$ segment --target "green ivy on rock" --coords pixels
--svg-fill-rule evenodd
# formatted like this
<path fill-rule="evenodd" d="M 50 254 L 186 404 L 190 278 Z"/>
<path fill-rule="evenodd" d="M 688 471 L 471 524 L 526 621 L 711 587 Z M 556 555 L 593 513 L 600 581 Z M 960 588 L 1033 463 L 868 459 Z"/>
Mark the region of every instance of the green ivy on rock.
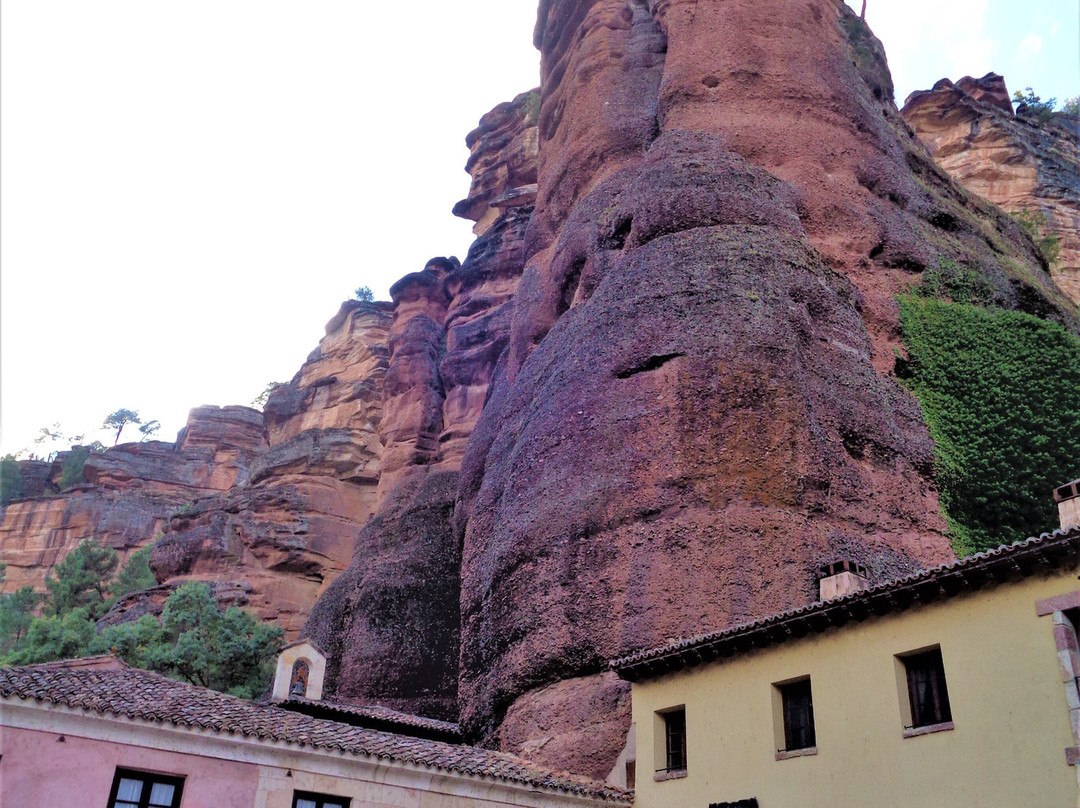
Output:
<path fill-rule="evenodd" d="M 935 459 L 941 502 L 952 531 L 954 547 L 961 555 L 1007 544 L 1058 527 L 1052 490 L 1080 476 L 1080 341 L 1060 326 L 1030 315 L 908 294 L 898 297 L 903 335 L 910 358 L 900 366 L 900 376 L 918 398 L 936 446 Z"/>

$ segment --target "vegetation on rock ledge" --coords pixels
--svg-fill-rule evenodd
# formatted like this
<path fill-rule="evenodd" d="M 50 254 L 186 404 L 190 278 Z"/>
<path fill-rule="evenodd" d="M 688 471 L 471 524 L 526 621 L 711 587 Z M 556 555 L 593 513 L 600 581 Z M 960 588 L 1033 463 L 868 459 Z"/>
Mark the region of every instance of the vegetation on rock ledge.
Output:
<path fill-rule="evenodd" d="M 155 671 L 174 678 L 247 698 L 258 698 L 269 684 L 276 654 L 282 640 L 282 629 L 259 622 L 253 615 L 231 606 L 222 613 L 206 583 L 190 583 L 180 587 L 167 598 L 161 618 L 146 614 L 135 622 L 110 626 L 98 631 L 96 620 L 120 596 L 155 585 L 148 563 L 150 545 L 133 554 L 114 580 L 109 581 L 119 563 L 115 551 L 88 539 L 67 555 L 46 583 L 50 591 L 39 616 L 33 616 L 43 598 L 27 586 L 10 595 L 0 595 L 0 664 L 26 665 L 110 653 L 131 665 Z"/>
<path fill-rule="evenodd" d="M 1057 518 L 1051 490 L 1080 475 L 1080 340 L 1059 326 L 1027 314 L 926 297 L 926 289 L 899 297 L 902 329 L 910 358 L 900 366 L 901 377 L 918 398 L 935 444 L 935 461 L 942 505 L 951 527 L 956 550 L 962 555 L 1006 544 L 1055 528 Z"/>
<path fill-rule="evenodd" d="M 22 471 L 16 458 L 12 455 L 8 455 L 0 459 L 0 507 L 5 507 L 13 500 L 22 496 L 24 483 Z"/>

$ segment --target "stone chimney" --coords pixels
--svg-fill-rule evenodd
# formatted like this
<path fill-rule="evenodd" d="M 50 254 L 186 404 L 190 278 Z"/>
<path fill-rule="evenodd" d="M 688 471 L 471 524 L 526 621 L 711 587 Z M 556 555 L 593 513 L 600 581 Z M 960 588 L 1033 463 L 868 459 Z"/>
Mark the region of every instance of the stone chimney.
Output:
<path fill-rule="evenodd" d="M 819 572 L 819 600 L 823 602 L 842 597 L 859 591 L 868 587 L 869 581 L 866 570 L 862 565 L 851 561 L 843 560 L 824 565 Z"/>
<path fill-rule="evenodd" d="M 1065 530 L 1073 527 L 1080 526 L 1080 479 L 1057 488 L 1054 492 L 1054 498 L 1058 504 L 1061 529 Z"/>

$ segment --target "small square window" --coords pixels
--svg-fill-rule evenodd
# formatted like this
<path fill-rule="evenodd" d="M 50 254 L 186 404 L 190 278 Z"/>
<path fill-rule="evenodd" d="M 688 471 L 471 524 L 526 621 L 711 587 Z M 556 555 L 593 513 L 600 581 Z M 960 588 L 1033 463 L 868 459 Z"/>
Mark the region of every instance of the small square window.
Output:
<path fill-rule="evenodd" d="M 910 710 L 911 729 L 916 729 L 949 723 L 953 720 L 940 647 L 901 657 L 905 672 Z"/>
<path fill-rule="evenodd" d="M 294 793 L 293 808 L 349 808 L 351 798 L 333 796 L 308 792 L 296 791 Z"/>
<path fill-rule="evenodd" d="M 660 714 L 663 723 L 664 739 L 664 755 L 663 764 L 658 770 L 662 772 L 672 772 L 685 771 L 687 766 L 686 719 L 685 708 L 677 708 Z"/>
<path fill-rule="evenodd" d="M 114 779 L 108 805 L 109 808 L 178 808 L 184 783 L 183 777 L 122 769 L 117 769 Z"/>
<path fill-rule="evenodd" d="M 778 685 L 782 702 L 785 751 L 795 751 L 816 747 L 816 739 L 811 684 L 810 678 Z"/>

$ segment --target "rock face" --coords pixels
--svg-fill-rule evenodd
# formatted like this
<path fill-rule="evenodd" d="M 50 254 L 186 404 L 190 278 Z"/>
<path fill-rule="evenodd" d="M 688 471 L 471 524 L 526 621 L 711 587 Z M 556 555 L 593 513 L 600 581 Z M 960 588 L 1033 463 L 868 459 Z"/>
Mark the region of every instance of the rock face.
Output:
<path fill-rule="evenodd" d="M 387 338 L 392 319 L 389 305 L 347 302 L 326 327 L 326 335 L 293 380 L 273 391 L 264 408 L 266 443 L 233 484 L 217 494 L 201 497 L 169 518 L 149 562 L 159 582 L 197 580 L 212 583 L 221 598 L 244 605 L 262 619 L 280 624 L 289 640 L 296 637 L 316 599 L 349 563 L 357 533 L 375 510 L 381 454 L 382 385 L 388 366 Z M 181 439 L 187 444 L 214 439 L 209 431 L 189 428 Z M 134 614 L 147 607 L 129 603 L 123 607 Z"/>
<path fill-rule="evenodd" d="M 810 603 L 816 596 L 816 569 L 838 559 L 858 562 L 879 580 L 952 558 L 932 476 L 932 444 L 916 402 L 895 380 L 896 355 L 903 353 L 895 298 L 927 271 L 959 266 L 978 275 L 997 305 L 1028 311 L 1080 331 L 1076 309 L 1054 285 L 1022 227 L 991 204 L 955 184 L 902 122 L 881 45 L 841 0 L 777 4 L 746 0 L 541 0 L 535 39 L 542 53 L 542 86 L 492 110 L 468 138 L 472 187 L 454 211 L 475 222 L 477 238 L 464 263 L 439 257 L 391 287 L 391 304 L 346 303 L 297 377 L 271 394 L 262 418 L 203 414 L 177 444 L 107 454 L 90 465 L 86 493 L 171 491 L 178 497 L 156 517 L 163 533 L 150 561 L 161 586 L 121 602 L 111 620 L 155 611 L 181 580 L 208 580 L 219 599 L 243 604 L 314 641 L 329 655 L 327 697 L 461 720 L 467 736 L 553 766 L 604 778 L 623 748 L 630 719 L 628 690 L 605 666 L 611 657 Z M 1006 115 L 997 87 L 973 88 L 995 115 Z"/>
<path fill-rule="evenodd" d="M 470 136 L 472 190 L 455 211 L 477 222 L 478 238 L 462 266 L 454 259 L 435 259 L 421 272 L 408 275 L 391 288 L 395 314 L 389 337 L 390 357 L 382 389 L 381 456 L 377 513 L 358 536 L 350 568 L 337 580 L 313 610 L 304 631 L 330 654 L 329 693 L 338 699 L 373 702 L 443 718 L 456 719 L 459 640 L 458 618 L 460 547 L 452 528 L 464 448 L 482 411 L 497 363 L 509 340 L 515 291 L 524 263 L 524 239 L 535 195 L 536 163 L 535 93 L 528 93 L 493 110 Z"/>
<path fill-rule="evenodd" d="M 244 407 L 203 407 L 192 410 L 187 427 L 175 444 L 152 442 L 122 445 L 88 457 L 82 471 L 87 482 L 61 494 L 58 487 L 65 454 L 49 465 L 34 460 L 22 464 L 25 498 L 13 502 L 0 511 L 0 557 L 8 566 L 4 592 L 28 585 L 43 591 L 45 578 L 65 554 L 89 537 L 117 550 L 122 559 L 151 540 L 162 530 L 170 514 L 201 495 L 225 490 L 246 478 L 248 462 L 265 447 L 261 413 Z"/>
<path fill-rule="evenodd" d="M 1026 209 L 1042 213 L 1048 231 L 1060 239 L 1060 256 L 1050 271 L 1057 285 L 1076 303 L 1080 304 L 1080 138 L 1080 120 L 1060 114 L 1047 124 L 1014 113 L 1003 77 L 991 73 L 978 80 L 966 77 L 955 84 L 944 78 L 930 90 L 911 94 L 901 114 L 927 146 L 940 166 L 965 188 L 1014 213 Z"/>
<path fill-rule="evenodd" d="M 478 238 L 463 266 L 442 258 L 396 284 L 383 403 L 377 513 L 361 532 L 351 565 L 320 599 L 303 631 L 329 652 L 333 696 L 460 718 L 469 736 L 556 766 L 605 777 L 623 745 L 630 715 L 625 686 L 605 672 L 605 659 L 650 645 L 806 604 L 815 598 L 815 568 L 838 557 L 859 561 L 880 578 L 951 558 L 932 480 L 932 446 L 916 402 L 894 380 L 895 354 L 902 351 L 895 298 L 926 270 L 959 263 L 984 278 L 999 305 L 1028 310 L 1077 328 L 1076 311 L 1054 287 L 1018 224 L 952 183 L 902 123 L 881 45 L 843 3 L 764 4 L 745 0 L 707 4 L 684 0 L 542 0 L 535 41 L 543 53 L 541 90 L 494 109 L 470 137 L 472 190 L 455 211 L 475 221 Z"/>
<path fill-rule="evenodd" d="M 357 534 L 376 509 L 383 445 L 381 436 L 382 388 L 388 365 L 392 305 L 346 302 L 328 325 L 326 336 L 293 380 L 274 391 L 262 412 L 244 407 L 201 407 L 194 410 L 174 445 L 158 442 L 123 445 L 89 457 L 84 468 L 85 484 L 57 494 L 63 457 L 53 464 L 22 464 L 26 498 L 9 504 L 0 523 L 0 558 L 9 565 L 5 590 L 28 584 L 41 588 L 51 568 L 83 539 L 94 538 L 118 550 L 122 557 L 158 538 L 149 563 L 161 587 L 126 598 L 107 619 L 109 623 L 159 611 L 167 593 L 186 580 L 208 581 L 221 603 L 242 605 L 283 627 L 289 640 L 295 638 L 317 597 L 349 563 Z"/>
<path fill-rule="evenodd" d="M 814 599 L 814 569 L 827 558 L 852 557 L 885 577 L 951 557 L 931 478 L 931 444 L 916 404 L 891 376 L 899 334 L 895 296 L 941 260 L 964 263 L 988 279 L 1002 304 L 1048 312 L 1075 327 L 1075 312 L 1056 293 L 1015 224 L 952 184 L 906 130 L 891 100 L 891 83 L 880 46 L 860 20 L 833 0 L 794 4 L 544 0 L 536 38 L 543 55 L 538 188 L 508 350 L 464 458 L 456 525 L 462 544 L 459 706 L 469 734 L 592 775 L 606 775 L 620 750 L 611 733 L 576 730 L 584 691 L 611 705 L 623 704 L 602 675 L 606 658 L 805 604 Z M 616 705 L 609 717 L 627 725 L 628 714 Z"/>

